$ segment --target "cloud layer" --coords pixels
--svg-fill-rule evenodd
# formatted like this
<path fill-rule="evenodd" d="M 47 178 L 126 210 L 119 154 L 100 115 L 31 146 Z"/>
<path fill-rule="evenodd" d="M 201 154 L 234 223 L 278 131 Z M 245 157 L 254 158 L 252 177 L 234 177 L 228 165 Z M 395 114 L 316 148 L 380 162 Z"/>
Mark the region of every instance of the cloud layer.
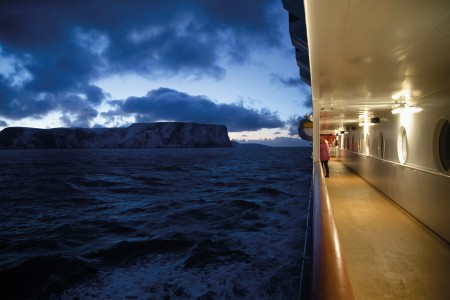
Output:
<path fill-rule="evenodd" d="M 227 125 L 229 131 L 248 131 L 257 130 L 263 128 L 277 128 L 285 125 L 279 118 L 277 114 L 266 109 L 258 110 L 247 108 L 240 104 L 220 104 L 215 102 L 204 96 L 192 96 L 172 89 L 164 88 L 150 91 L 145 97 L 130 97 L 124 101 L 112 101 L 111 103 L 115 108 L 104 115 L 108 117 L 133 115 L 137 122 L 172 121 L 179 121 L 223 124 Z"/>
<path fill-rule="evenodd" d="M 270 16 L 271 8 L 279 3 L 275 0 L 250 0 L 242 1 L 216 0 L 134 0 L 132 6 L 129 2 L 92 0 L 82 4 L 74 0 L 61 1 L 57 0 L 41 1 L 24 0 L 20 1 L 2 1 L 0 5 L 0 117 L 13 120 L 29 117 L 39 118 L 53 111 L 62 113 L 61 121 L 68 126 L 89 126 L 98 114 L 98 107 L 107 98 L 105 92 L 91 83 L 114 74 L 136 74 L 149 78 L 190 77 L 194 79 L 209 78 L 222 79 L 226 74 L 225 64 L 243 64 L 251 60 L 252 47 L 267 48 L 279 47 L 281 42 L 278 27 Z M 221 105 L 196 97 L 176 97 L 171 100 L 180 105 L 180 98 L 194 103 L 184 102 L 186 111 L 164 110 L 171 104 L 166 96 L 163 103 L 154 102 L 163 90 L 157 90 L 143 98 L 129 98 L 117 108 L 116 112 L 137 114 L 139 120 L 151 120 L 156 118 L 156 112 L 168 119 L 184 118 L 198 109 L 198 121 L 203 120 L 207 113 L 217 121 L 228 118 L 225 114 L 233 114 L 238 118 L 250 118 L 253 126 L 240 119 L 229 124 L 233 128 L 257 128 L 279 122 L 270 111 L 246 110 L 236 105 Z M 158 109 L 151 113 L 137 109 L 147 109 L 150 104 Z"/>

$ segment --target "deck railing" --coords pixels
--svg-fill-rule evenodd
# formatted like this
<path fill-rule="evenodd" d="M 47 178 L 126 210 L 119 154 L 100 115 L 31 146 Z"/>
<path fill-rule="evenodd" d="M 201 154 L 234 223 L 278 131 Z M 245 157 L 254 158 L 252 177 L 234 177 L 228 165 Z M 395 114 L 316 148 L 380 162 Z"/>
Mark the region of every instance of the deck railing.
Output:
<path fill-rule="evenodd" d="M 313 241 L 312 290 L 312 299 L 326 300 L 331 299 L 335 300 L 342 299 L 349 300 L 354 299 L 353 293 L 338 236 L 333 214 L 322 168 L 320 162 L 315 162 L 313 170 L 314 201 L 313 224 Z"/>

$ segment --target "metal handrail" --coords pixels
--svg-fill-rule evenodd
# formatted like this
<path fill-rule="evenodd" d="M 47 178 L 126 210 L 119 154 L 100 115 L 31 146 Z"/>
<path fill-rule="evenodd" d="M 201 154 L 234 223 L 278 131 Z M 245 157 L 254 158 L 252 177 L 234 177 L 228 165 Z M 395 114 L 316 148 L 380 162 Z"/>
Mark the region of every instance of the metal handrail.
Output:
<path fill-rule="evenodd" d="M 366 157 L 381 161 L 387 163 L 389 163 L 393 165 L 411 169 L 413 170 L 422 172 L 437 176 L 443 177 L 450 178 L 450 175 L 427 169 L 427 168 L 422 167 L 407 163 L 402 164 L 398 162 L 388 160 L 377 156 L 372 154 L 366 154 L 353 151 L 342 148 L 341 147 L 339 151 L 344 151 L 361 156 L 362 157 Z"/>
<path fill-rule="evenodd" d="M 314 162 L 313 170 L 314 202 L 313 225 L 313 248 L 312 299 L 326 300 L 331 299 L 335 300 L 340 299 L 350 300 L 354 298 L 352 289 L 339 240 L 333 214 L 331 208 L 329 196 L 320 162 Z"/>
<path fill-rule="evenodd" d="M 307 276 L 311 273 L 311 243 L 311 228 L 313 193 L 313 178 L 311 178 L 310 195 L 308 201 L 308 205 L 306 221 L 305 231 L 302 260 L 301 264 L 300 281 L 299 287 L 298 300 L 306 299 L 310 299 L 310 282 L 311 276 Z"/>

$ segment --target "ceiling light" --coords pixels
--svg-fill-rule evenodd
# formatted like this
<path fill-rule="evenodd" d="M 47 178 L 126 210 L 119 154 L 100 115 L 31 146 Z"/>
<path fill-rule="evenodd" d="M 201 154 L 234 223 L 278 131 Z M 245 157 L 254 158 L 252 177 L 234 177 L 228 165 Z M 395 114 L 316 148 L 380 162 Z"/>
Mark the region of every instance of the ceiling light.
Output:
<path fill-rule="evenodd" d="M 408 105 L 406 102 L 402 102 L 404 103 L 396 104 L 394 105 L 392 110 L 391 111 L 392 114 L 397 114 L 406 112 L 411 113 L 416 113 L 422 111 L 422 108 Z"/>

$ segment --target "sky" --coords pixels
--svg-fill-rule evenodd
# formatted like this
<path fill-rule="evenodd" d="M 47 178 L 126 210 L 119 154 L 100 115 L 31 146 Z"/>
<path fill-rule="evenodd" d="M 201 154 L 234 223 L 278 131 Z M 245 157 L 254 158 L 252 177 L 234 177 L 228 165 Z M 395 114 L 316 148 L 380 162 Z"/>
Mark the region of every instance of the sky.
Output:
<path fill-rule="evenodd" d="M 242 142 L 257 142 L 282 145 L 291 139 L 298 139 L 296 130 L 299 118 L 311 111 L 311 94 L 309 86 L 301 81 L 295 59 L 295 50 L 289 38 L 288 15 L 280 0 L 135 0 L 131 1 L 105 0 L 80 1 L 76 0 L 7 0 L 0 3 L 0 129 L 12 126 L 44 128 L 65 127 L 124 127 L 136 122 L 176 121 L 226 125 L 231 139 Z"/>

